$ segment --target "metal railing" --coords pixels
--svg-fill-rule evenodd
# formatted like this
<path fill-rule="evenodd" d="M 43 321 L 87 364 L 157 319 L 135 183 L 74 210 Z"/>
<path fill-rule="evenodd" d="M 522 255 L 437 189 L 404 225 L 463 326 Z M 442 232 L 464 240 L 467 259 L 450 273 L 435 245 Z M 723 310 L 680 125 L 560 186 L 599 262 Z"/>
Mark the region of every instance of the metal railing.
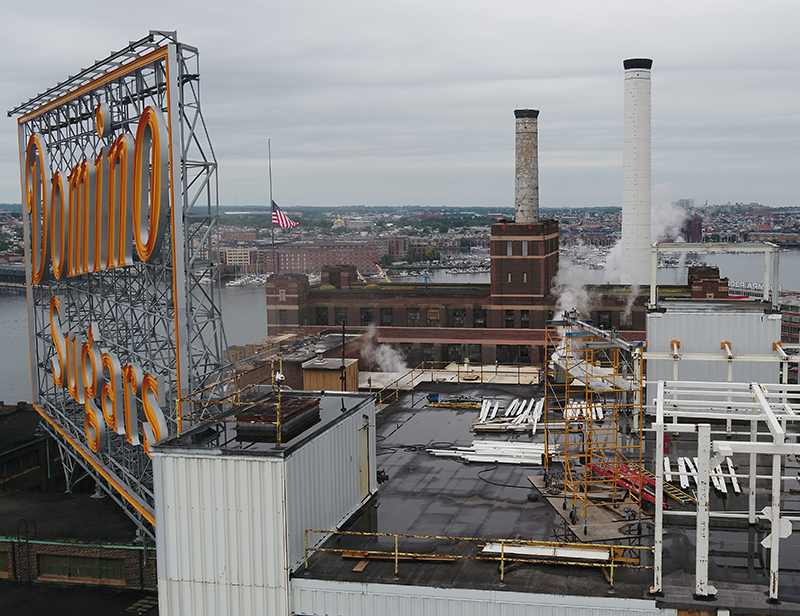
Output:
<path fill-rule="evenodd" d="M 424 361 L 416 367 L 410 369 L 386 386 L 375 391 L 377 402 L 378 413 L 391 402 L 399 400 L 400 391 L 407 389 L 413 392 L 416 382 L 421 382 L 428 374 L 430 382 L 444 381 L 449 383 L 448 379 L 454 377 L 452 382 L 463 383 L 483 383 L 499 377 L 508 376 L 514 381 L 510 384 L 522 385 L 533 384 L 539 384 L 541 380 L 541 373 L 540 369 L 529 364 L 497 364 L 491 365 L 436 361 Z"/>
<path fill-rule="evenodd" d="M 515 539 L 496 539 L 369 532 L 320 530 L 306 529 L 304 539 L 304 554 L 305 571 L 309 570 L 309 555 L 315 553 L 336 553 L 364 560 L 377 559 L 394 561 L 394 578 L 399 577 L 399 560 L 443 562 L 461 560 L 498 561 L 500 581 L 504 582 L 505 570 L 507 563 L 526 563 L 555 564 L 602 568 L 611 587 L 614 583 L 614 570 L 620 568 L 651 569 L 653 565 L 643 565 L 641 557 L 642 552 L 652 552 L 652 547 L 642 546 L 534 541 Z M 389 538 L 393 541 L 394 549 L 367 549 L 336 547 L 309 547 L 309 534 L 318 534 L 326 536 L 359 537 L 370 539 Z M 415 540 L 432 540 L 466 542 L 475 546 L 474 554 L 456 554 L 441 552 L 418 552 L 401 549 L 401 538 L 405 544 Z M 540 553 L 522 556 L 514 553 L 514 548 L 541 548 Z M 480 549 L 489 544 L 500 544 L 500 554 L 481 553 Z M 326 539 L 321 538 L 318 544 L 323 545 Z"/>

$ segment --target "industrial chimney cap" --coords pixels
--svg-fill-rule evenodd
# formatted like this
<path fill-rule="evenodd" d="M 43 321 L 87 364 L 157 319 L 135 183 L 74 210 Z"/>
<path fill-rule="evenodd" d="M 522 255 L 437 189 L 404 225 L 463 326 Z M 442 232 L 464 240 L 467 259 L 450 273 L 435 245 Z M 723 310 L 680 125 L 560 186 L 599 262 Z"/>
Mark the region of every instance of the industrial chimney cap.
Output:
<path fill-rule="evenodd" d="M 523 118 L 538 118 L 539 110 L 531 109 L 520 109 L 514 111 L 515 117 L 516 119 Z"/>
<path fill-rule="evenodd" d="M 649 70 L 652 68 L 653 60 L 644 58 L 636 58 L 624 60 L 623 64 L 625 70 L 634 69 L 644 69 Z"/>

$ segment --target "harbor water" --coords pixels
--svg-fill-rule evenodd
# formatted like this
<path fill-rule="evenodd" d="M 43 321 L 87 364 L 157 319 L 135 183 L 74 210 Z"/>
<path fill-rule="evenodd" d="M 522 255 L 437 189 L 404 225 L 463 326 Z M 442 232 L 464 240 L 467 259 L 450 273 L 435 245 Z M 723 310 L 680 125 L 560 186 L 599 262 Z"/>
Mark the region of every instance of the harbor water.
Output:
<path fill-rule="evenodd" d="M 0 330 L 0 347 L 4 353 L 4 361 L 0 362 L 0 399 L 8 404 L 31 399 L 28 334 L 26 300 L 24 294 L 14 292 L 0 293 L 0 310 L 3 326 Z M 262 284 L 236 287 L 224 286 L 220 289 L 221 303 L 225 331 L 228 345 L 241 345 L 262 340 L 267 334 L 265 288 Z M 763 256 L 758 254 L 725 254 L 708 256 L 705 261 L 710 264 L 719 266 L 722 276 L 727 276 L 731 281 L 763 283 Z M 800 290 L 800 251 L 781 252 L 780 267 L 780 283 L 783 290 Z M 429 283 L 468 283 L 477 284 L 489 282 L 489 273 L 454 274 L 445 269 L 428 271 Z M 686 284 L 686 268 L 670 268 L 659 271 L 659 282 L 663 284 Z M 397 279 L 400 282 L 424 283 L 424 276 L 417 275 Z"/>

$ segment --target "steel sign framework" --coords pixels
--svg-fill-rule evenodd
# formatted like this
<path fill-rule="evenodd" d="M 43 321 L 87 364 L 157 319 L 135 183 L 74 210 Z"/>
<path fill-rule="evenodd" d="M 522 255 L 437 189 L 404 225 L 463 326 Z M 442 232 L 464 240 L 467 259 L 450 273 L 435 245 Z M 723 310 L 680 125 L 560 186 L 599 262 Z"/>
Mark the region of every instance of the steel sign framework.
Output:
<path fill-rule="evenodd" d="M 200 108 L 198 49 L 178 42 L 176 32 L 153 32 L 7 113 L 17 117 L 25 235 L 27 289 L 33 401 L 61 449 L 69 485 L 85 472 L 124 508 L 146 534 L 154 536 L 153 474 L 148 445 L 182 430 L 183 417 L 195 415 L 195 403 L 221 397 L 213 384 L 222 381 L 230 364 L 222 359 L 226 346 L 215 286 L 199 284 L 202 277 L 217 278 L 211 242 L 217 227 L 217 165 Z M 214 406 L 203 404 L 203 414 Z"/>

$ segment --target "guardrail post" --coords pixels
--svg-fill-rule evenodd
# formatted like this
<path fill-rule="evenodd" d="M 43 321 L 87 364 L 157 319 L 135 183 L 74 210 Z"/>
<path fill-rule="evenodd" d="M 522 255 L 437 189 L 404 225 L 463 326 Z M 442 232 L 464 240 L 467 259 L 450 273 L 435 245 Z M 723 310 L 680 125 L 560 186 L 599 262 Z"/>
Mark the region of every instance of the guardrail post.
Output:
<path fill-rule="evenodd" d="M 395 579 L 399 579 L 398 560 L 399 562 L 398 543 L 399 537 L 396 533 L 395 536 L 395 571 L 394 576 L 395 574 Z"/>
<path fill-rule="evenodd" d="M 501 582 L 505 581 L 504 580 L 504 549 L 505 543 L 502 539 L 501 542 L 501 561 L 500 566 Z"/>

